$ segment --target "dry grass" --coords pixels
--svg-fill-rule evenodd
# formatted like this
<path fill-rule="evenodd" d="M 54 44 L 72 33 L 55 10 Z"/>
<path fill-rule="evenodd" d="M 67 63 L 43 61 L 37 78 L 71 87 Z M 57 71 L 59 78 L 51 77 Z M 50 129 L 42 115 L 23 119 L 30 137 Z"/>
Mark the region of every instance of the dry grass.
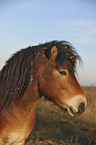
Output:
<path fill-rule="evenodd" d="M 73 118 L 68 115 L 59 107 L 53 103 L 46 100 L 43 100 L 38 104 L 37 109 L 37 118 L 35 126 L 32 132 L 29 136 L 26 141 L 26 145 L 95 145 L 96 143 L 96 88 L 90 87 L 83 87 L 83 89 L 87 97 L 88 102 L 88 106 L 86 110 L 80 117 L 74 118 Z"/>

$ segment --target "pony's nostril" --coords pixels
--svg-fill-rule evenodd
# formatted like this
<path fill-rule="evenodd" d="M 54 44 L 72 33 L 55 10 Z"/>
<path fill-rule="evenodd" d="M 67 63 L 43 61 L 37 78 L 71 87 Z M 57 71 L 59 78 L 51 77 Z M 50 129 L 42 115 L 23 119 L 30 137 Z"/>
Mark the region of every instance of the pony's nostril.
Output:
<path fill-rule="evenodd" d="M 85 108 L 85 103 L 82 102 L 79 106 L 78 110 L 78 114 L 80 114 L 84 112 Z"/>

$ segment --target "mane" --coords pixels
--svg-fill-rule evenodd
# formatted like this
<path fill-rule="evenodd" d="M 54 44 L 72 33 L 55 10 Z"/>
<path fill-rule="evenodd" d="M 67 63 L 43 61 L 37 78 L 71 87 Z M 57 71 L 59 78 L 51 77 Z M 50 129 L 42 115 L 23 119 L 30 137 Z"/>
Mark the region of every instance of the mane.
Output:
<path fill-rule="evenodd" d="M 6 64 L 1 71 L 0 78 L 0 109 L 2 110 L 5 105 L 6 104 L 7 104 L 11 103 L 14 98 L 19 97 L 23 95 L 28 85 L 30 77 L 31 63 L 33 63 L 34 58 L 37 52 L 37 47 L 28 47 L 27 49 L 23 49 L 12 56 L 6 63 Z"/>
<path fill-rule="evenodd" d="M 25 92 L 30 81 L 31 72 L 33 68 L 32 63 L 33 65 L 36 58 L 36 56 L 42 52 L 43 51 L 47 58 L 50 59 L 50 55 L 51 49 L 53 46 L 56 46 L 58 50 L 58 55 L 56 59 L 57 65 L 62 65 L 63 62 L 67 60 L 67 62 L 71 64 L 70 65 L 68 64 L 68 66 L 71 73 L 73 69 L 74 70 L 75 70 L 76 64 L 76 60 L 81 58 L 80 57 L 76 51 L 70 43 L 66 41 L 54 41 L 50 42 L 31 47 L 31 46 L 16 53 L 7 61 L 5 66 L 3 68 L 0 73 L 0 109 L 1 111 L 4 107 L 6 105 L 10 104 L 15 98 L 23 96 L 23 95 Z"/>

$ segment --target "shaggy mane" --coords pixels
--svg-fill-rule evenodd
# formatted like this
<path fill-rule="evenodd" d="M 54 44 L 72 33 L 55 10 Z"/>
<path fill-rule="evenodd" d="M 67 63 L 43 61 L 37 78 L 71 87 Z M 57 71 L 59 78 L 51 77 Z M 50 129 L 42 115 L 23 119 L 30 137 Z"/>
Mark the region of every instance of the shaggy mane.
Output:
<path fill-rule="evenodd" d="M 69 69 L 73 74 L 76 67 L 76 60 L 79 59 L 80 61 L 80 56 L 78 55 L 76 51 L 69 42 L 65 41 L 54 41 L 50 42 L 42 44 L 35 46 L 29 47 L 25 49 L 23 49 L 15 54 L 7 61 L 5 66 L 3 68 L 0 73 L 0 109 L 1 111 L 4 107 L 4 106 L 9 104 L 17 97 L 22 97 L 25 92 L 30 81 L 31 72 L 32 68 L 34 73 L 34 70 L 32 64 L 34 64 L 36 59 L 36 56 L 42 52 L 45 54 L 48 59 L 50 59 L 50 55 L 51 49 L 53 46 L 56 46 L 58 50 L 58 55 L 56 59 L 57 65 L 63 65 L 61 64 L 67 60 L 67 62 L 71 64 L 69 65 L 68 63 L 68 67 Z"/>

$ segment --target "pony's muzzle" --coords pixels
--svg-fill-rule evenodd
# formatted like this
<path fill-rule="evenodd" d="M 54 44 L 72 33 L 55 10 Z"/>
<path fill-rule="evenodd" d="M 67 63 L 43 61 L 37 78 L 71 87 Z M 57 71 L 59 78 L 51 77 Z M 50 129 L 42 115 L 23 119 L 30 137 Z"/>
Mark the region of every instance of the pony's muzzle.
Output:
<path fill-rule="evenodd" d="M 67 111 L 69 114 L 70 115 L 74 117 L 82 114 L 85 110 L 87 106 L 87 102 L 86 97 L 82 96 L 84 97 L 78 96 L 73 97 L 75 98 L 70 99 L 67 103 L 67 108 L 66 106 L 67 110 Z"/>

